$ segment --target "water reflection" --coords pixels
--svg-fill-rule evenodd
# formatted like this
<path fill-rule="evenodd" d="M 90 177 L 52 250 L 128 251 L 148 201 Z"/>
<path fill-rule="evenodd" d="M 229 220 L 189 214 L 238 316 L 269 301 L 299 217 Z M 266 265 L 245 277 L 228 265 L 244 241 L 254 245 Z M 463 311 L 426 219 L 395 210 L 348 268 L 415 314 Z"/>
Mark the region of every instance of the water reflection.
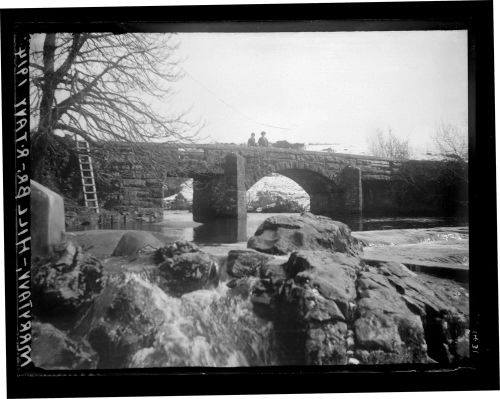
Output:
<path fill-rule="evenodd" d="M 243 242 L 247 240 L 247 218 L 238 219 L 223 218 L 208 222 L 194 228 L 193 233 L 193 241 L 200 243 L 230 243 Z"/>

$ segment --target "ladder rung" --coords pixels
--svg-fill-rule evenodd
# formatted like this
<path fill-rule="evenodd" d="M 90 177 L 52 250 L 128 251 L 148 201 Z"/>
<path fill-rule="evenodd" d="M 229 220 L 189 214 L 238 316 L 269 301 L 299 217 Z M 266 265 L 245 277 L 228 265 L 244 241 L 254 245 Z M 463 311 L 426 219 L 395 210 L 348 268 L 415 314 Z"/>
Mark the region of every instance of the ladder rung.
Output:
<path fill-rule="evenodd" d="M 84 197 L 85 206 L 90 209 L 95 210 L 96 213 L 99 213 L 99 206 L 97 198 L 97 191 L 94 178 L 92 160 L 90 154 L 90 146 L 88 141 L 84 140 L 79 140 L 79 136 L 75 136 L 76 147 L 78 154 L 78 158 L 82 185 Z"/>

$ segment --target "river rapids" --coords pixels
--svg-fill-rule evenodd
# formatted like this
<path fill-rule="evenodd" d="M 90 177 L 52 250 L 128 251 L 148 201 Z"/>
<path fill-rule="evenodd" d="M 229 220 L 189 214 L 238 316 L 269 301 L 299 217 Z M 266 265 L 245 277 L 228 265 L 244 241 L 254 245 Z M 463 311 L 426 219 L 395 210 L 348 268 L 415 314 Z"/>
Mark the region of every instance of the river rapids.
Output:
<path fill-rule="evenodd" d="M 86 331 L 84 335 L 96 350 L 101 360 L 99 366 L 105 368 L 126 367 L 137 368 L 160 367 L 235 367 L 273 365 L 278 364 L 272 323 L 255 315 L 248 297 L 232 294 L 223 281 L 217 288 L 198 290 L 176 297 L 169 295 L 156 284 L 155 278 L 148 273 L 126 272 L 109 276 L 105 289 L 90 313 L 90 323 L 80 323 Z"/>

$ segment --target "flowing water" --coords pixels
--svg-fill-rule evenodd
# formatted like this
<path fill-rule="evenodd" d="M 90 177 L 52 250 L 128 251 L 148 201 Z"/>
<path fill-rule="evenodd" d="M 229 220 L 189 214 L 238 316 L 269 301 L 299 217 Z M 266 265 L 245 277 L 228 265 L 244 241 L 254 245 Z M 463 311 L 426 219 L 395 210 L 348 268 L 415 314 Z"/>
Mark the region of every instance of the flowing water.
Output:
<path fill-rule="evenodd" d="M 140 284 L 149 291 L 155 307 L 161 310 L 157 315 L 157 321 L 161 324 L 151 345 L 136 352 L 128 366 L 141 368 L 148 367 L 233 367 L 273 365 L 277 363 L 272 327 L 272 323 L 261 319 L 254 314 L 249 300 L 241 297 L 228 294 L 228 288 L 224 283 L 214 290 L 199 290 L 185 294 L 179 298 L 170 296 L 142 275 L 131 274 L 129 278 L 134 279 L 136 284 Z"/>

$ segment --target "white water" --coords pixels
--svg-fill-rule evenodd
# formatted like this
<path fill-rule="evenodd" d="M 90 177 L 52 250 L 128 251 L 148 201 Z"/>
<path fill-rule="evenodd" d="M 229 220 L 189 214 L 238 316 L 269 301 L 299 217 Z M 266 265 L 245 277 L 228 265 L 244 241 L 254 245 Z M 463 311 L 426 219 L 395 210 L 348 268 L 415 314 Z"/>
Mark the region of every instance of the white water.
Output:
<path fill-rule="evenodd" d="M 186 294 L 179 298 L 170 296 L 143 275 L 130 273 L 129 278 L 149 291 L 152 297 L 154 307 L 161 310 L 157 315 L 161 320 L 161 325 L 152 345 L 141 349 L 134 354 L 129 367 L 182 367 L 189 366 L 212 367 L 229 367 L 271 365 L 276 364 L 272 324 L 257 317 L 253 312 L 251 302 L 238 296 L 228 295 L 228 289 L 223 283 L 215 290 L 199 290 Z"/>

